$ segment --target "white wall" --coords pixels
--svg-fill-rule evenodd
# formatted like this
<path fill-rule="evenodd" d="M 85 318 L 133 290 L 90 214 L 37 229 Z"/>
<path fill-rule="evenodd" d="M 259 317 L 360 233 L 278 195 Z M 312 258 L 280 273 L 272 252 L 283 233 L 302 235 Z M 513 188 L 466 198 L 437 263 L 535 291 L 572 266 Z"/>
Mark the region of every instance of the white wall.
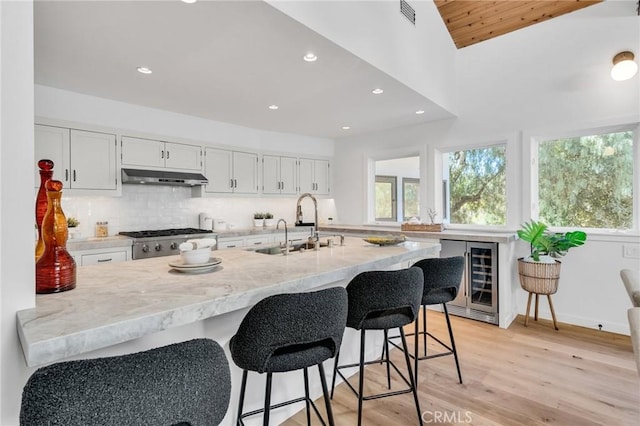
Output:
<path fill-rule="evenodd" d="M 527 194 L 529 163 L 525 160 L 530 136 L 640 121 L 640 77 L 624 82 L 614 82 L 609 75 L 613 55 L 627 48 L 640 54 L 640 30 L 634 2 L 616 2 L 603 3 L 458 51 L 457 60 L 459 95 L 459 118 L 342 139 L 337 143 L 334 164 L 334 177 L 338 182 L 351 176 L 350 185 L 336 186 L 333 193 L 341 222 L 351 224 L 362 224 L 362 211 L 366 210 L 367 176 L 367 159 L 389 151 L 391 144 L 396 152 L 424 149 L 429 188 L 435 187 L 438 177 L 430 173 L 437 168 L 436 151 L 503 141 L 507 143 L 508 228 L 515 230 L 518 224 L 529 218 Z M 628 333 L 626 310 L 629 303 L 618 275 L 621 268 L 640 268 L 640 260 L 622 257 L 622 244 L 640 245 L 637 229 L 634 234 L 623 237 L 599 237 L 593 234 L 586 246 L 572 251 L 564 260 L 560 290 L 554 298 L 559 320 L 590 327 L 603 324 L 604 330 Z M 519 312 L 524 312 L 526 294 L 522 291 L 519 297 Z M 543 301 L 541 308 L 544 318 L 548 311 Z M 434 204 L 437 197 L 426 200 Z"/>
<path fill-rule="evenodd" d="M 17 424 L 22 387 L 31 371 L 26 368 L 16 330 L 15 311 L 34 306 L 35 300 L 33 227 L 33 214 L 34 210 L 32 182 L 33 149 L 33 6 L 30 1 L 4 2 L 0 3 L 0 59 L 1 67 L 0 91 L 1 95 L 0 114 L 0 363 L 0 424 L 5 425 Z"/>
<path fill-rule="evenodd" d="M 293 1 L 267 0 L 271 5 L 403 83 L 445 109 L 455 114 L 458 107 L 455 80 L 456 71 L 455 64 L 456 49 L 433 2 L 429 0 L 412 0 L 408 2 L 416 11 L 416 25 L 411 24 L 400 12 L 400 4 L 399 0 L 349 1 Z"/>

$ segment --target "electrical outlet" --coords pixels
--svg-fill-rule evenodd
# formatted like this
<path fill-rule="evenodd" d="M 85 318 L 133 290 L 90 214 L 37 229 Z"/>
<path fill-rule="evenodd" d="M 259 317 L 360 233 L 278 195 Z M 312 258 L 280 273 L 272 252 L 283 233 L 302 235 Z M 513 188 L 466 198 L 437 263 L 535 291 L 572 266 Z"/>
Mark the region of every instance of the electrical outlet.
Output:
<path fill-rule="evenodd" d="M 640 247 L 636 245 L 630 245 L 624 244 L 623 247 L 623 257 L 625 258 L 629 258 L 640 259 Z"/>

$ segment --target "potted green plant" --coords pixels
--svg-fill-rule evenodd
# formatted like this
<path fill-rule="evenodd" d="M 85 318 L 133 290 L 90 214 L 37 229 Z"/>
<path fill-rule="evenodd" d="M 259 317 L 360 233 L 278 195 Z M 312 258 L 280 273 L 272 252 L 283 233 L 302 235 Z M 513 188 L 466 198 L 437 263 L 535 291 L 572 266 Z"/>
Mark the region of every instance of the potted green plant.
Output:
<path fill-rule="evenodd" d="M 548 226 L 543 222 L 531 220 L 522 225 L 521 229 L 517 231 L 518 237 L 530 244 L 530 257 L 518 259 L 518 269 L 521 287 L 529 293 L 525 323 L 527 325 L 532 295 L 536 294 L 536 305 L 535 317 L 537 321 L 538 295 L 547 295 L 555 329 L 558 329 L 551 299 L 551 295 L 557 291 L 560 273 L 561 262 L 557 259 L 567 254 L 569 249 L 583 245 L 588 237 L 584 231 L 572 231 L 564 233 L 555 233 L 548 230 Z"/>
<path fill-rule="evenodd" d="M 254 225 L 256 228 L 260 228 L 264 227 L 264 213 L 257 212 L 255 213 L 254 214 Z"/>
<path fill-rule="evenodd" d="M 76 218 L 72 217 L 68 217 L 67 220 L 68 233 L 69 239 L 75 239 L 80 238 L 80 232 L 76 229 L 80 223 Z"/>
<path fill-rule="evenodd" d="M 264 215 L 264 227 L 273 227 L 275 224 L 275 220 L 273 214 L 269 212 L 266 212 Z"/>

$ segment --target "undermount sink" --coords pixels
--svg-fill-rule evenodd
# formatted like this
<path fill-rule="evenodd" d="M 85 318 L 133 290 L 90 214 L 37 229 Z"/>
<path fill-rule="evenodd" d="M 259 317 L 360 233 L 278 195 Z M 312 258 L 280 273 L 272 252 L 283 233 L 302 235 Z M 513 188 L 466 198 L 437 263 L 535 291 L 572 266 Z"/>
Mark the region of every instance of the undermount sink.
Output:
<path fill-rule="evenodd" d="M 270 255 L 280 255 L 284 253 L 284 248 L 277 246 L 273 246 L 271 247 L 266 247 L 255 249 L 248 249 L 248 251 L 253 251 L 257 253 L 265 254 Z M 289 247 L 289 253 L 301 251 L 310 250 L 314 248 L 315 244 L 314 242 L 304 242 L 302 243 L 296 243 Z M 328 242 L 321 242 L 319 247 L 324 247 L 328 246 Z"/>

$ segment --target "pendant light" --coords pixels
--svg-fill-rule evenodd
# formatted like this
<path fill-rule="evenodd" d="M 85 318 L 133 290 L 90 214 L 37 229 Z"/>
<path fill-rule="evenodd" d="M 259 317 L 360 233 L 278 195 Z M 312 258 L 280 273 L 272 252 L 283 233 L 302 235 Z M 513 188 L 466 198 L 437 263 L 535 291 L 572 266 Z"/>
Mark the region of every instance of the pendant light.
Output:
<path fill-rule="evenodd" d="M 613 80 L 618 81 L 622 81 L 627 80 L 631 78 L 636 74 L 638 70 L 638 66 L 634 59 L 634 54 L 629 51 L 624 51 L 615 55 L 613 59 L 613 67 L 611 71 L 611 76 Z"/>

